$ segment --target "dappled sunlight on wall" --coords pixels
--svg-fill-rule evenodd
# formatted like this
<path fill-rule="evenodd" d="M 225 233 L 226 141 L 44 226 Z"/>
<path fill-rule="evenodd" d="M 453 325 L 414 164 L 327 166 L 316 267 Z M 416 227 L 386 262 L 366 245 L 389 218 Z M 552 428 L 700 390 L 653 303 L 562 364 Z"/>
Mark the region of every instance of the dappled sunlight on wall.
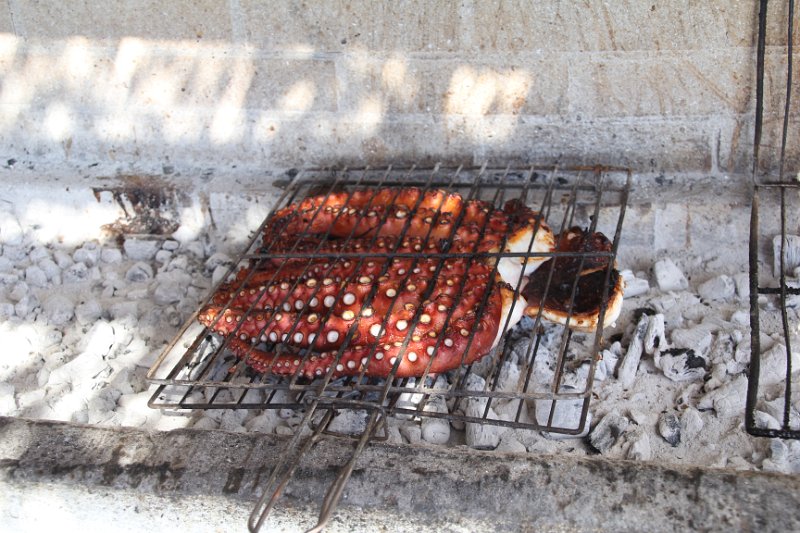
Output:
<path fill-rule="evenodd" d="M 128 36 L 112 41 L 73 36 L 54 41 L 27 41 L 5 33 L 0 36 L 0 140 L 15 158 L 29 157 L 41 164 L 65 162 L 77 165 L 119 165 L 131 169 L 166 160 L 207 166 L 300 164 L 319 161 L 427 157 L 445 151 L 469 159 L 483 143 L 499 143 L 512 135 L 520 105 L 527 100 L 533 75 L 521 68 L 505 69 L 450 62 L 440 69 L 433 61 L 420 66 L 406 53 L 377 54 L 355 44 L 344 54 L 320 53 L 304 43 L 278 53 L 267 52 L 252 45 L 220 41 L 157 40 Z M 453 117 L 462 124 L 457 128 L 450 127 Z"/>
<path fill-rule="evenodd" d="M 517 116 L 527 99 L 531 86 L 531 74 L 523 70 L 499 70 L 484 68 L 478 69 L 468 66 L 463 66 L 456 69 L 452 75 L 445 106 L 448 114 L 464 116 L 467 120 L 463 122 L 465 130 L 473 140 L 497 143 L 508 140 L 513 133 L 518 120 Z"/>

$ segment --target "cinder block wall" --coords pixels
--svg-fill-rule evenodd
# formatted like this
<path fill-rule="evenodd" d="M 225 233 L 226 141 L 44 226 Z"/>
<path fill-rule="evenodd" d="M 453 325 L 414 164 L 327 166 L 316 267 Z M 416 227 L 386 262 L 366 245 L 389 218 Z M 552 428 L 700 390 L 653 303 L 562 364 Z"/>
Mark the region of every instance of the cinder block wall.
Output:
<path fill-rule="evenodd" d="M 69 169 L 77 174 L 147 172 L 199 169 L 224 173 L 336 163 L 428 162 L 434 160 L 627 164 L 642 174 L 665 173 L 744 176 L 752 160 L 757 0 L 727 0 L 723 2 L 606 0 L 540 2 L 471 0 L 429 2 L 202 0 L 90 0 L 60 1 L 8 0 L 0 8 L 0 168 Z M 772 0 L 767 56 L 765 149 L 768 162 L 775 153 L 784 88 L 786 8 Z M 796 134 L 788 150 L 795 167 L 799 151 Z M 796 96 L 791 116 L 800 115 Z"/>

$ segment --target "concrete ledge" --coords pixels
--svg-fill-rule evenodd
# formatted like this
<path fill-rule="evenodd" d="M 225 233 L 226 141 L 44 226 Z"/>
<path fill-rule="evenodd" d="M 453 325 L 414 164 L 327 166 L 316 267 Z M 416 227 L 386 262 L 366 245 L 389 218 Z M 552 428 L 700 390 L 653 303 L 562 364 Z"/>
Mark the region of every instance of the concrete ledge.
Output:
<path fill-rule="evenodd" d="M 632 531 L 733 530 L 787 531 L 800 529 L 800 481 L 797 477 L 568 457 L 515 455 L 375 444 L 365 449 L 348 484 L 331 530 L 376 530 L 380 524 L 393 530 L 434 528 L 440 530 Z M 229 529 L 244 529 L 247 514 L 286 441 L 271 436 L 190 430 L 149 433 L 127 428 L 112 429 L 0 417 L 0 488 L 7 497 L 0 504 L 0 521 L 18 530 L 32 530 L 58 515 L 63 520 L 90 519 L 93 506 L 102 515 L 115 517 L 110 529 L 129 530 L 135 524 L 147 524 L 150 529 L 192 526 L 192 530 L 213 530 L 223 524 Z M 349 441 L 323 440 L 303 459 L 276 515 L 278 528 L 308 526 L 316 505 L 352 449 Z"/>

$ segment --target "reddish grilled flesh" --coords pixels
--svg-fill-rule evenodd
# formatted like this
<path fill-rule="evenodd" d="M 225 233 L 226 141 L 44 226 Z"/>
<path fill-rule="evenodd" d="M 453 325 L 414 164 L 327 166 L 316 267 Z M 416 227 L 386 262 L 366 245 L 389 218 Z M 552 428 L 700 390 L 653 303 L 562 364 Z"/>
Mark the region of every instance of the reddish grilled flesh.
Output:
<path fill-rule="evenodd" d="M 228 336 L 230 349 L 256 371 L 316 377 L 332 369 L 334 375 L 368 375 L 406 377 L 443 372 L 474 361 L 489 353 L 510 314 L 509 328 L 520 318 L 524 305 L 496 272 L 494 259 L 477 254 L 526 246 L 552 248 L 552 234 L 537 214 L 516 201 L 499 210 L 487 202 L 463 199 L 460 195 L 437 190 L 385 188 L 312 197 L 279 210 L 264 230 L 264 249 L 269 254 L 309 254 L 301 258 L 272 257 L 237 272 L 236 279 L 221 286 L 198 319 L 216 333 Z M 430 253 L 471 253 L 471 257 L 431 258 Z M 541 260 L 514 263 L 517 269 L 533 269 Z M 365 257 L 330 257 L 354 252 L 379 254 Z M 311 257 L 314 252 L 328 256 Z M 272 349 L 279 343 L 283 351 Z"/>

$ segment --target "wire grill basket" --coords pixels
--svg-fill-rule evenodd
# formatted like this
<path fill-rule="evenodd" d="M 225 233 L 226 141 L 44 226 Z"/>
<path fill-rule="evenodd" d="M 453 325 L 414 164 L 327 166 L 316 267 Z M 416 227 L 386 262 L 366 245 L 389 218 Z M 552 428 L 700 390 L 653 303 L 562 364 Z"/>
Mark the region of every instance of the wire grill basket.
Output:
<path fill-rule="evenodd" d="M 251 529 L 258 529 L 304 454 L 321 434 L 332 433 L 328 425 L 342 408 L 364 412 L 365 426 L 350 462 L 345 466 L 322 506 L 321 526 L 333 510 L 360 449 L 370 441 L 386 438 L 385 420 L 390 416 L 437 418 L 468 424 L 488 424 L 578 435 L 585 427 L 596 365 L 604 340 L 601 326 L 591 333 L 577 333 L 563 326 L 548 324 L 540 315 L 526 318 L 513 329 L 502 323 L 502 340 L 485 358 L 437 377 L 430 372 L 415 378 L 395 378 L 395 371 L 382 378 L 361 375 L 335 378 L 331 370 L 311 381 L 296 372 L 288 377 L 256 372 L 243 360 L 232 355 L 227 339 L 212 332 L 197 321 L 200 310 L 210 302 L 211 296 L 187 322 L 148 372 L 148 379 L 158 385 L 148 405 L 155 408 L 186 409 L 296 409 L 303 417 L 250 521 Z M 498 207 L 517 198 L 541 214 L 537 224 L 547 223 L 555 233 L 577 226 L 605 233 L 612 242 L 611 251 L 457 254 L 448 252 L 404 254 L 412 260 L 435 257 L 443 260 L 454 257 L 466 261 L 491 261 L 495 266 L 504 257 L 552 259 L 565 254 L 583 263 L 599 255 L 606 263 L 602 293 L 608 296 L 631 180 L 629 170 L 603 167 L 557 168 L 520 167 L 445 167 L 438 165 L 432 168 L 308 169 L 291 177 L 273 211 L 255 233 L 243 254 L 237 260 L 226 277 L 229 283 L 242 268 L 270 259 L 311 260 L 321 254 L 312 252 L 271 253 L 273 236 L 263 234 L 277 210 L 307 197 L 378 188 L 399 189 L 416 186 L 424 191 L 439 189 L 460 193 L 465 199 L 480 199 Z M 400 255 L 371 250 L 333 254 L 331 258 L 363 261 Z M 330 368 L 334 367 L 350 339 L 346 339 Z M 573 285 L 570 314 L 577 294 Z M 517 372 L 511 380 L 507 374 L 510 368 Z M 481 303 L 475 311 L 479 318 L 483 310 Z M 503 417 L 495 411 L 502 404 Z M 603 324 L 604 306 L 598 324 Z"/>
<path fill-rule="evenodd" d="M 792 116 L 793 70 L 794 1 L 771 8 L 785 9 L 787 40 L 785 63 L 785 91 L 782 96 L 782 105 L 767 110 L 771 122 L 781 126 L 770 131 L 764 131 L 765 115 L 764 74 L 765 67 L 768 1 L 762 0 L 760 5 L 757 59 L 757 91 L 752 174 L 754 183 L 750 235 L 750 294 L 751 352 L 745 420 L 747 432 L 757 436 L 800 439 L 800 396 L 797 392 L 797 364 L 799 336 L 797 310 L 800 306 L 800 260 L 794 250 L 800 250 L 800 222 L 797 207 L 800 202 L 797 151 L 790 148 L 796 128 L 791 128 Z M 765 335 L 775 344 L 771 347 L 764 344 Z"/>

